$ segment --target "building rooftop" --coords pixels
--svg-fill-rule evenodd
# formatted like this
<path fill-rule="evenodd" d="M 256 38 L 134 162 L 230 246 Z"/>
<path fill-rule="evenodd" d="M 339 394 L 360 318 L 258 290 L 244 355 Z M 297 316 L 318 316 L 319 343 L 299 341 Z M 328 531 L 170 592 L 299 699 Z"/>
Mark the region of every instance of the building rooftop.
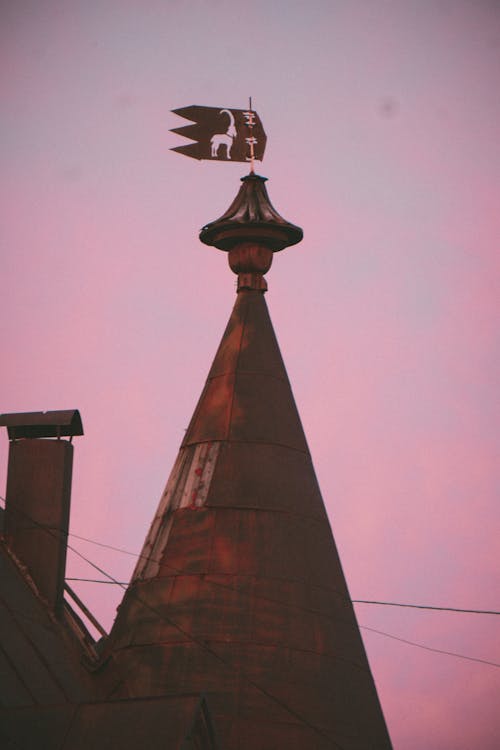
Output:
<path fill-rule="evenodd" d="M 47 746 L 66 750 L 149 747 L 258 750 L 292 749 L 390 750 L 391 745 L 294 398 L 265 301 L 266 280 L 274 253 L 300 241 L 303 231 L 281 217 L 271 205 L 262 176 L 247 175 L 227 213 L 202 229 L 199 239 L 228 253 L 229 265 L 238 278 L 236 301 L 204 386 L 110 634 L 95 648 L 75 625 L 77 619 L 66 606 L 61 608 L 58 581 L 65 564 L 59 543 L 66 538 L 69 509 L 68 479 L 73 449 L 64 440 L 46 440 L 35 432 L 12 442 L 6 512 L 6 528 L 0 558 L 5 576 L 3 615 L 6 681 L 1 731 L 12 747 Z M 57 569 L 47 582 L 39 568 L 50 563 L 33 554 L 27 541 L 31 532 L 49 546 Z M 27 460 L 40 474 L 47 492 L 38 494 L 31 478 L 37 472 L 21 470 Z M 11 561 L 9 550 L 18 549 L 27 557 L 26 567 Z M 33 430 L 32 420 L 18 418 L 16 426 Z M 52 480 L 57 467 L 66 480 L 58 484 Z M 52 508 L 49 520 L 43 520 L 44 502 Z M 54 468 L 49 482 L 44 473 L 50 460 Z M 47 588 L 48 596 L 39 595 L 37 580 Z M 32 526 L 26 522 L 33 514 L 41 514 Z M 10 414 L 5 424 L 13 426 L 17 420 Z M 16 548 L 16 533 L 24 538 Z"/>

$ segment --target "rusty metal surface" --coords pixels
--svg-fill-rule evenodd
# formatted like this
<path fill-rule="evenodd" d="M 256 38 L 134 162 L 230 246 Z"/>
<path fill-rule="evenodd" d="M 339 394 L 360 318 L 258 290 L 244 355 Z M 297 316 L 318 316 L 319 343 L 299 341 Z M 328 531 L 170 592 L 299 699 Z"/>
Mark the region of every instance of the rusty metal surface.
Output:
<path fill-rule="evenodd" d="M 101 750 L 116 750 L 116 748 L 147 748 L 147 750 L 193 750 L 197 747 L 209 750 L 217 750 L 215 734 L 206 702 L 197 695 L 177 695 L 157 700 L 153 699 L 102 702 L 98 704 L 80 706 L 61 750 L 87 750 L 92 747 Z"/>
<path fill-rule="evenodd" d="M 153 699 L 143 699 L 46 706 L 42 708 L 0 710 L 0 739 L 2 747 L 21 748 L 25 750 L 116 750 L 122 748 L 157 750 L 218 750 L 216 733 L 206 700 L 196 695 L 182 695 Z"/>
<path fill-rule="evenodd" d="M 0 706 L 9 707 L 89 699 L 93 692 L 90 683 L 90 676 L 80 664 L 81 650 L 66 631 L 63 623 L 58 621 L 52 616 L 45 602 L 35 593 L 26 576 L 26 571 L 17 565 L 11 557 L 4 544 L 0 541 L 0 657 L 5 669 L 0 680 Z"/>
<path fill-rule="evenodd" d="M 209 374 L 205 387 L 183 441 L 183 446 L 202 442 L 223 441 L 270 444 L 287 446 L 297 451 L 308 452 L 307 444 L 268 312 L 264 296 L 259 292 L 243 290 L 238 293 L 233 311 Z"/>
<path fill-rule="evenodd" d="M 64 631 L 58 633 L 61 645 L 57 652 L 38 634 L 35 651 L 48 660 L 45 674 L 38 662 L 34 702 L 71 701 L 59 714 L 53 707 L 22 707 L 30 688 L 26 672 L 30 653 L 26 644 L 14 642 L 13 624 L 4 616 L 15 657 L 9 679 L 14 684 L 16 724 L 17 740 L 31 720 L 31 739 L 20 747 L 58 747 L 65 750 L 148 747 L 177 750 L 215 750 L 210 721 L 216 725 L 220 750 L 331 750 L 391 750 L 391 745 L 290 385 L 264 300 L 266 255 L 260 249 L 278 250 L 301 239 L 303 231 L 281 218 L 271 207 L 262 178 L 249 175 L 227 213 L 201 231 L 201 240 L 231 252 L 240 242 L 255 243 L 233 256 L 232 267 L 240 276 L 236 303 L 145 543 L 144 550 L 111 631 L 92 667 L 91 697 L 71 698 L 70 691 L 83 691 L 86 684 L 70 658 L 66 686 L 54 670 L 61 657 L 75 656 Z M 191 711 L 201 695 L 207 696 L 211 715 Z M 47 681 L 49 699 L 39 697 Z"/>
<path fill-rule="evenodd" d="M 9 439 L 59 437 L 70 437 L 84 435 L 82 421 L 78 410 L 57 411 L 1 414 L 0 419 L 0 426 L 7 426 Z"/>
<path fill-rule="evenodd" d="M 223 250 L 229 250 L 238 243 L 256 241 L 277 251 L 301 241 L 303 237 L 303 232 L 301 228 L 289 222 L 281 216 L 271 204 L 265 185 L 266 178 L 253 173 L 241 178 L 242 185 L 236 197 L 226 212 L 216 220 L 204 226 L 200 233 L 200 240 L 206 244 L 215 246 Z"/>
<path fill-rule="evenodd" d="M 229 442 L 223 443 L 207 496 L 206 505 L 289 511 L 326 520 L 326 515 L 324 506 L 309 454 L 296 451 L 281 445 Z"/>
<path fill-rule="evenodd" d="M 48 706 L 39 705 L 31 708 L 0 708 L 0 747 L 14 750 L 60 750 L 66 734 L 76 711 L 76 706 L 72 703 L 64 704 L 59 703 Z"/>
<path fill-rule="evenodd" d="M 154 552 L 154 568 L 147 566 L 126 593 L 105 651 L 123 680 L 111 689 L 130 695 L 161 695 L 165 690 L 207 693 L 224 750 L 273 750 L 277 747 L 308 749 L 340 746 L 345 750 L 389 750 L 391 746 L 330 527 L 325 512 L 302 428 L 262 292 L 241 290 L 177 460 L 192 467 L 184 473 L 175 468 L 155 523 L 143 554 Z M 202 445 L 217 446 L 201 504 L 183 504 L 172 499 L 183 496 L 182 488 L 197 465 L 194 456 Z"/>

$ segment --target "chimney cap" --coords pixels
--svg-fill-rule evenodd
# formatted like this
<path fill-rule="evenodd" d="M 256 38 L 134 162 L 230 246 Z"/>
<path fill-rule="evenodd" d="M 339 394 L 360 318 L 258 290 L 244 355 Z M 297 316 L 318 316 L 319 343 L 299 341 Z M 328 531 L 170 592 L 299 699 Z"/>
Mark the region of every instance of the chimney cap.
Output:
<path fill-rule="evenodd" d="M 76 436 L 83 435 L 83 427 L 80 414 L 77 409 L 70 410 L 0 414 L 0 426 L 7 426 L 8 436 L 11 441 L 20 438 L 42 438 Z"/>

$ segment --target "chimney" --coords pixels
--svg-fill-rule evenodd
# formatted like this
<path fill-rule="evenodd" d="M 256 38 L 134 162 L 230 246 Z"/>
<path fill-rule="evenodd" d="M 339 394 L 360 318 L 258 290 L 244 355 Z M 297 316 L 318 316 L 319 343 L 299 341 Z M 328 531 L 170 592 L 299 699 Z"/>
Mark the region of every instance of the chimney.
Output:
<path fill-rule="evenodd" d="M 60 411 L 7 414 L 0 415 L 0 426 L 6 426 L 10 443 L 7 484 L 4 531 L 6 542 L 14 555 L 26 567 L 40 594 L 49 604 L 55 614 L 59 615 L 62 611 L 68 530 L 69 524 L 73 454 L 72 437 L 84 434 L 79 410 Z M 70 437 L 69 441 L 61 438 Z"/>

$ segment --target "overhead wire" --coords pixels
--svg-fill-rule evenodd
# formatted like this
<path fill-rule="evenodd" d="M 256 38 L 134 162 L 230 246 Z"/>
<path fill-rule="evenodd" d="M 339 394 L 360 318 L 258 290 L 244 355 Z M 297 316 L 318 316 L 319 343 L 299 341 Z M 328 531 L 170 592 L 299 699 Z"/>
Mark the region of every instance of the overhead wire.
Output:
<path fill-rule="evenodd" d="M 456 657 L 458 658 L 481 663 L 499 668 L 500 668 L 500 663 L 495 662 L 475 657 L 468 656 L 458 653 L 427 646 L 407 639 L 405 639 L 371 627 L 360 625 L 360 628 L 385 636 L 394 640 L 432 652 Z"/>
<path fill-rule="evenodd" d="M 138 595 L 136 591 L 119 582 L 102 568 L 94 563 L 68 543 L 68 548 L 103 575 L 132 595 L 134 599 L 147 609 L 154 613 L 157 617 L 176 629 L 190 641 L 194 643 L 229 668 L 234 670 L 234 666 L 231 661 L 223 657 L 207 645 L 206 641 L 201 640 L 188 631 L 166 615 L 159 611 Z M 240 676 L 249 684 L 257 690 L 273 701 L 304 725 L 306 726 L 341 750 L 345 750 L 342 746 L 321 729 L 308 721 L 297 712 L 274 695 L 264 688 L 243 672 L 240 671 Z"/>
<path fill-rule="evenodd" d="M 500 615 L 500 611 L 465 608 L 439 606 L 419 604 L 360 599 L 351 599 L 351 603 L 368 604 L 396 607 L 449 612 L 473 614 Z M 136 558 L 158 563 L 161 562 L 149 556 L 134 552 L 73 533 L 69 532 L 68 535 L 98 546 L 122 553 Z M 90 582 L 100 583 L 104 581 L 92 579 L 80 579 L 74 578 L 69 580 L 86 580 Z M 164 562 L 162 563 L 179 573 L 183 573 Z"/>
<path fill-rule="evenodd" d="M 438 606 L 396 602 L 389 602 L 374 600 L 369 600 L 351 599 L 352 604 L 369 604 L 394 607 L 418 609 L 423 610 L 472 614 L 500 615 L 500 611 Z M 102 584 L 113 584 L 116 582 L 99 579 L 95 579 L 74 577 L 66 577 L 66 580 Z M 117 548 L 111 547 L 113 549 L 148 560 L 154 560 L 152 558 L 125 551 Z M 219 582 L 209 581 L 215 585 L 225 586 Z M 109 545 L 103 545 L 97 542 L 92 542 L 101 546 L 110 547 Z M 182 571 L 172 568 L 175 571 L 182 575 Z M 120 585 L 127 585 L 127 582 L 119 582 Z M 172 567 L 166 563 L 162 563 L 167 567 Z M 93 541 L 86 538 L 85 541 Z M 77 537 L 81 539 L 84 537 Z"/>
<path fill-rule="evenodd" d="M 79 577 L 65 577 L 65 581 L 72 581 L 93 583 L 113 585 L 126 586 L 128 582 L 121 581 L 117 581 L 115 584 L 115 581 L 98 579 L 94 579 Z"/>
<path fill-rule="evenodd" d="M 117 585 L 129 593 L 143 606 L 151 611 L 160 619 L 174 627 L 190 641 L 194 643 L 230 669 L 234 669 L 234 665 L 207 645 L 206 641 L 201 641 L 170 618 L 142 599 L 134 589 L 130 589 L 127 584 L 116 579 L 70 544 L 67 544 L 67 548 L 108 579 L 110 584 Z M 297 712 L 244 673 L 240 673 L 242 678 L 253 687 L 281 707 L 301 723 L 341 750 L 345 749 L 321 729 L 310 722 Z M 500 668 L 500 664 L 491 661 L 431 647 L 367 626 L 359 625 L 360 628 L 421 649 L 487 665 Z M 67 534 L 96 545 L 138 558 L 148 557 L 136 553 L 72 533 Z M 35 524 L 43 528 L 52 535 L 56 535 L 53 530 L 25 514 Z M 207 578 L 209 582 L 244 593 L 241 589 L 235 589 L 213 581 Z M 90 582 L 103 583 L 104 581 L 96 579 L 86 579 Z M 358 603 L 377 603 L 367 600 L 358 600 Z M 300 610 L 309 610 L 298 605 L 291 605 Z M 276 603 L 282 605 L 287 603 L 271 599 Z M 427 609 L 427 607 L 418 605 L 418 608 Z M 391 603 L 380 603 L 391 607 Z M 459 611 L 454 607 L 451 611 Z M 176 570 L 179 575 L 183 572 Z M 449 608 L 438 608 L 444 610 Z M 71 580 L 79 580 L 75 578 Z"/>
<path fill-rule="evenodd" d="M 231 661 L 225 658 L 208 646 L 206 642 L 198 638 L 139 596 L 135 590 L 120 582 L 101 567 L 96 564 L 71 545 L 67 543 L 67 548 L 112 582 L 125 590 L 144 607 L 154 613 L 157 617 L 173 627 L 187 639 L 212 656 L 231 670 L 236 669 Z M 243 672 L 239 671 L 239 676 L 250 685 L 279 706 L 301 723 L 326 740 L 339 750 L 346 750 L 340 744 L 320 728 L 310 722 L 299 713 L 275 696 L 254 680 Z M 38 522 L 28 514 L 21 511 L 32 523 L 43 529 L 53 537 L 58 538 L 60 532 L 55 532 L 52 528 Z"/>
<path fill-rule="evenodd" d="M 500 668 L 500 664 L 492 661 L 466 655 L 433 647 L 414 641 L 409 640 L 381 630 L 357 623 L 359 628 L 365 630 L 378 634 L 399 642 L 425 650 L 466 660 L 481 663 L 495 667 Z M 315 610 L 308 609 L 295 604 L 290 605 L 272 598 L 253 594 L 260 599 L 265 599 L 274 603 L 287 606 L 310 613 L 321 614 L 328 619 L 333 619 Z M 247 593 L 244 590 L 213 581 L 208 578 L 204 578 L 208 583 L 241 593 Z M 70 578 L 66 580 L 89 582 L 93 583 L 114 584 L 116 581 L 106 581 L 94 579 L 76 578 Z M 119 586 L 124 586 L 123 582 L 116 582 Z M 449 611 L 457 611 L 454 608 Z M 432 607 L 429 609 L 437 609 Z"/>
<path fill-rule="evenodd" d="M 358 624 L 360 628 L 412 646 L 436 653 L 447 655 L 500 668 L 500 664 L 492 661 L 432 647 L 413 641 L 367 626 Z M 444 607 L 437 607 L 429 605 L 418 605 L 370 600 L 351 600 L 352 603 L 376 604 L 385 606 L 404 607 L 426 610 L 445 611 L 465 613 L 499 615 L 500 612 L 488 610 L 479 610 Z M 128 584 L 119 581 L 95 564 L 75 548 L 68 544 L 68 548 L 86 562 L 110 580 L 77 578 L 68 578 L 67 580 L 117 585 L 127 591 Z M 105 548 L 138 558 L 159 562 L 154 558 L 145 555 L 139 554 L 83 536 L 68 532 L 68 535 L 96 545 Z M 266 600 L 278 604 L 314 614 L 319 614 L 329 619 L 333 619 L 318 611 L 295 604 L 280 601 L 273 598 L 254 594 L 257 598 Z M 206 576 L 205 580 L 210 584 L 245 594 L 245 590 L 215 581 Z M 163 562 L 164 565 L 179 575 L 186 575 L 183 571 Z M 151 609 L 151 606 L 144 602 L 135 594 L 138 600 Z M 153 609 L 159 617 L 166 619 L 162 614 Z M 37 524 L 49 531 L 51 530 L 41 524 Z M 35 519 L 29 519 L 36 523 Z M 172 620 L 171 624 L 176 627 Z"/>
<path fill-rule="evenodd" d="M 425 650 L 466 660 L 481 663 L 498 668 L 500 668 L 500 664 L 492 661 L 466 655 L 433 647 L 414 641 L 403 638 L 387 632 L 364 625 L 358 624 L 360 629 L 367 630 L 394 640 Z M 253 594 L 256 598 L 265 600 L 311 614 L 318 614 L 329 619 L 334 619 L 320 611 L 281 601 L 272 598 Z M 242 589 L 214 581 L 208 577 L 204 577 L 208 583 L 240 593 L 246 594 L 248 592 Z M 94 579 L 69 579 L 72 580 L 81 580 L 96 583 L 115 583 L 123 588 L 127 588 L 125 583 L 114 580 L 106 581 Z M 448 611 L 448 608 L 437 608 L 440 610 Z M 69 547 L 72 551 L 76 552 L 75 548 Z M 458 611 L 454 608 L 450 608 L 450 611 Z M 418 608 L 427 609 L 427 607 L 420 606 Z M 182 574 L 182 572 L 175 569 L 177 573 Z M 84 560 L 86 558 L 77 552 Z M 363 603 L 372 603 L 367 601 L 363 601 Z M 430 609 L 437 609 L 431 606 Z M 92 565 L 91 561 L 87 561 Z M 357 600 L 350 600 L 354 602 Z"/>
<path fill-rule="evenodd" d="M 407 603 L 360 599 L 351 599 L 352 603 L 367 604 L 395 607 L 462 613 L 473 614 L 500 615 L 500 611 L 464 608 Z M 114 551 L 139 559 L 153 562 L 158 564 L 160 561 L 150 556 L 131 551 L 71 532 L 67 532 L 68 536 Z M 67 578 L 67 580 L 92 582 L 93 583 L 116 583 L 113 581 L 104 581 L 95 579 L 73 578 Z M 183 572 L 164 562 L 162 563 L 179 574 Z M 0 495 L 0 499 L 5 502 L 5 498 Z"/>
<path fill-rule="evenodd" d="M 427 605 L 393 602 L 370 600 L 366 600 L 352 599 L 351 601 L 354 603 L 371 604 L 384 606 L 397 607 L 419 609 L 426 610 L 473 614 L 500 615 L 500 611 L 472 609 Z"/>
<path fill-rule="evenodd" d="M 133 557 L 137 559 L 142 559 L 147 561 L 158 562 L 155 558 L 139 553 L 129 551 L 122 548 L 118 547 L 105 543 L 94 540 L 90 538 L 79 535 L 72 532 L 68 532 L 68 536 L 71 536 L 78 539 L 91 543 L 95 545 L 125 554 Z"/>

